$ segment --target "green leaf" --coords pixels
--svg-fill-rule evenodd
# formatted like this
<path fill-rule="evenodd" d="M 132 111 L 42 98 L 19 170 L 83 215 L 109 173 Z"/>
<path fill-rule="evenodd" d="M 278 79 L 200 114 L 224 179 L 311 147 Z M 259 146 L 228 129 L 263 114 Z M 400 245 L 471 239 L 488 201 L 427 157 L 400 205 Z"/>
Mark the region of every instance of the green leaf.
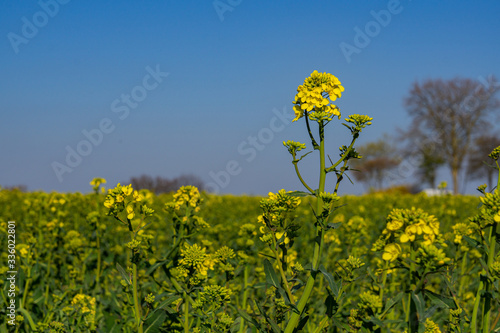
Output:
<path fill-rule="evenodd" d="M 107 332 L 112 333 L 118 333 L 122 332 L 122 325 L 118 324 L 115 323 Z"/>
<path fill-rule="evenodd" d="M 424 298 L 421 293 L 416 294 L 412 292 L 411 295 L 411 299 L 415 302 L 415 306 L 417 309 L 417 311 L 421 318 L 424 314 L 425 310 L 425 303 Z M 411 312 L 410 315 L 411 317 Z"/>
<path fill-rule="evenodd" d="M 332 275 L 326 271 L 326 270 L 322 264 L 319 268 L 320 272 L 324 275 L 329 285 L 331 290 L 335 296 L 336 297 L 338 297 L 339 289 L 339 288 L 334 279 Z"/>
<path fill-rule="evenodd" d="M 384 323 L 378 318 L 374 316 L 372 316 L 368 321 L 373 323 L 373 324 L 377 325 L 382 328 L 383 326 L 384 328 Z"/>
<path fill-rule="evenodd" d="M 308 271 L 312 271 L 312 263 L 309 263 L 303 266 L 304 271 L 305 270 Z"/>
<path fill-rule="evenodd" d="M 116 333 L 121 332 L 121 325 L 117 324 L 117 319 L 115 316 L 111 315 L 105 318 L 105 319 L 106 332 L 112 333 Z"/>
<path fill-rule="evenodd" d="M 160 328 L 167 317 L 165 312 L 163 311 L 158 311 L 148 320 L 144 323 L 144 327 L 148 327 L 144 330 L 144 333 L 158 333 Z"/>
<path fill-rule="evenodd" d="M 428 318 L 431 318 L 434 314 L 440 307 L 436 305 L 433 305 L 433 306 L 426 310 L 424 314 L 418 319 L 422 322 L 426 322 L 424 321 Z"/>
<path fill-rule="evenodd" d="M 261 326 L 258 322 L 245 312 L 238 308 L 237 310 L 233 305 L 229 305 L 232 309 L 237 311 L 239 314 L 241 318 L 255 326 L 260 332 L 261 330 Z"/>
<path fill-rule="evenodd" d="M 260 252 L 258 254 L 263 256 L 266 257 L 267 257 L 273 260 L 277 260 L 276 259 L 274 256 L 270 255 Z"/>
<path fill-rule="evenodd" d="M 145 319 L 147 320 L 153 316 L 153 314 L 159 310 L 163 309 L 166 306 L 172 303 L 181 297 L 177 295 L 173 296 L 171 296 L 169 297 L 159 305 L 158 305 L 152 313 L 148 315 L 149 316 Z"/>
<path fill-rule="evenodd" d="M 337 318 L 333 317 L 331 319 L 334 325 L 338 328 L 340 328 L 349 331 L 352 329 L 347 325 L 339 321 L 338 320 Z"/>
<path fill-rule="evenodd" d="M 327 309 L 326 312 L 327 315 L 330 319 L 337 311 L 339 306 L 337 302 L 333 296 L 329 294 L 326 299 L 325 301 L 325 305 Z"/>
<path fill-rule="evenodd" d="M 163 261 L 156 262 L 153 266 L 152 264 L 147 270 L 145 274 L 148 275 L 149 275 L 156 271 L 157 268 L 161 266 L 167 262 L 167 260 Z"/>
<path fill-rule="evenodd" d="M 295 163 L 297 163 L 302 160 L 302 159 L 314 151 L 310 151 L 308 152 L 303 155 L 297 160 L 296 161 Z"/>
<path fill-rule="evenodd" d="M 326 229 L 337 229 L 342 223 L 343 222 L 339 222 L 337 223 L 329 223 L 326 225 Z"/>
<path fill-rule="evenodd" d="M 29 325 L 32 331 L 35 332 L 37 331 L 36 326 L 33 320 L 28 311 L 23 308 L 18 308 L 18 311 L 22 313 L 23 314 L 25 318 L 27 318 Z"/>
<path fill-rule="evenodd" d="M 264 316 L 266 320 L 271 327 L 275 333 L 280 333 L 282 332 L 278 325 L 272 320 L 262 308 L 260 304 L 256 303 L 258 302 L 254 300 L 254 303 L 257 305 L 258 309 L 262 316 Z"/>
<path fill-rule="evenodd" d="M 481 243 L 476 240 L 471 238 L 468 236 L 464 235 L 463 238 L 465 240 L 473 247 L 476 248 L 476 249 L 481 247 Z"/>
<path fill-rule="evenodd" d="M 130 277 L 119 263 L 117 263 L 116 266 L 117 270 L 119 271 L 122 276 L 123 279 L 130 285 L 132 284 L 130 280 Z"/>
<path fill-rule="evenodd" d="M 427 296 L 428 296 L 432 303 L 440 307 L 446 308 L 449 309 L 456 309 L 457 307 L 453 299 L 442 295 L 437 294 L 429 290 L 425 290 L 426 297 Z"/>
<path fill-rule="evenodd" d="M 309 319 L 309 315 L 304 316 L 299 322 L 295 331 L 298 332 L 302 332 Z"/>
<path fill-rule="evenodd" d="M 381 316 L 382 319 L 388 311 L 398 303 L 400 302 L 404 295 L 404 294 L 405 293 L 401 292 L 387 302 L 384 310 Z"/>
<path fill-rule="evenodd" d="M 266 282 L 272 285 L 278 289 L 282 288 L 281 287 L 278 277 L 275 272 L 273 267 L 269 260 L 265 259 L 264 262 L 264 269 L 266 277 Z"/>

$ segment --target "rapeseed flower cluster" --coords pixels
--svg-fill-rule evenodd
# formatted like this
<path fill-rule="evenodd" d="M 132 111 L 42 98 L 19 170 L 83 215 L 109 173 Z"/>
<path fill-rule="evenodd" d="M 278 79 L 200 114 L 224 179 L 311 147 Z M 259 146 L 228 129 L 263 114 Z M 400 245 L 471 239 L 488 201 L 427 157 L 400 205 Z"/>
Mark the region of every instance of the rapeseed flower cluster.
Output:
<path fill-rule="evenodd" d="M 448 327 L 448 331 L 451 332 L 461 332 L 460 327 L 461 317 L 463 312 L 462 308 L 458 308 L 456 309 L 450 309 L 450 317 Z"/>
<path fill-rule="evenodd" d="M 387 219 L 386 227 L 381 234 L 388 236 L 394 236 L 395 238 L 399 238 L 399 243 L 414 242 L 417 238 L 417 236 L 422 236 L 425 244 L 430 244 L 434 242 L 439 234 L 439 221 L 432 215 L 427 214 L 421 209 L 412 208 L 411 210 L 407 209 L 394 209 L 389 215 Z"/>
<path fill-rule="evenodd" d="M 178 191 L 173 195 L 174 206 L 175 210 L 178 210 L 184 205 L 194 208 L 195 212 L 197 212 L 200 210 L 199 206 L 202 200 L 198 189 L 194 186 L 188 185 L 190 186 L 184 186 L 180 187 Z"/>
<path fill-rule="evenodd" d="M 283 145 L 287 148 L 290 154 L 295 158 L 295 154 L 299 151 L 306 149 L 306 145 L 303 143 L 297 142 L 290 140 L 286 141 L 283 141 Z"/>
<path fill-rule="evenodd" d="M 353 256 L 349 256 L 348 259 L 343 259 L 338 262 L 339 264 L 339 268 L 337 269 L 338 275 L 342 276 L 342 280 L 346 282 L 352 282 L 354 281 L 356 277 L 355 272 L 359 269 L 365 265 L 360 258 Z"/>
<path fill-rule="evenodd" d="M 386 226 L 380 237 L 373 246 L 372 250 L 376 251 L 383 250 L 382 258 L 386 261 L 393 261 L 399 258 L 404 258 L 408 257 L 407 250 L 402 250 L 404 245 L 409 244 L 420 247 L 419 251 L 426 259 L 421 258 L 423 263 L 428 266 L 442 265 L 450 260 L 444 256 L 444 252 L 433 245 L 436 242 L 443 243 L 439 231 L 439 222 L 435 216 L 428 214 L 421 209 L 411 209 L 393 209 L 387 218 Z M 409 249 L 408 245 L 404 249 Z M 431 258 L 433 263 L 431 264 Z"/>
<path fill-rule="evenodd" d="M 491 276 L 495 279 L 500 280 L 500 257 L 498 260 L 494 262 L 490 265 L 489 269 Z"/>
<path fill-rule="evenodd" d="M 478 231 L 478 225 L 471 223 L 465 223 L 461 222 L 454 225 L 452 227 L 453 232 L 449 234 L 455 244 L 459 247 L 462 252 L 467 252 L 474 257 L 479 258 L 481 257 L 481 253 L 475 248 L 470 245 L 470 243 L 464 240 L 464 236 L 472 238 L 474 234 Z"/>
<path fill-rule="evenodd" d="M 94 192 L 97 193 L 99 192 L 99 188 L 101 185 L 106 183 L 106 180 L 103 178 L 93 178 L 93 179 L 90 183 L 90 184 L 93 188 Z M 101 191 L 104 192 L 105 190 L 104 186 L 103 188 L 102 186 Z"/>
<path fill-rule="evenodd" d="M 349 123 L 352 123 L 353 125 L 346 125 L 351 131 L 353 133 L 357 133 L 361 132 L 361 130 L 367 126 L 371 125 L 372 123 L 373 118 L 366 115 L 353 114 L 344 120 Z"/>
<path fill-rule="evenodd" d="M 134 191 L 131 185 L 122 186 L 119 182 L 116 187 L 113 189 L 108 190 L 108 194 L 105 199 L 104 206 L 109 209 L 107 215 L 113 216 L 117 219 L 123 211 L 128 220 L 132 220 L 136 216 L 137 206 L 139 209 L 139 213 L 145 217 L 154 215 L 154 210 L 148 207 L 143 203 L 144 197 L 139 191 Z"/>
<path fill-rule="evenodd" d="M 442 266 L 452 259 L 447 258 L 443 250 L 438 248 L 433 244 L 428 244 L 422 243 L 419 248 L 417 256 L 415 261 L 423 267 L 425 267 L 431 270 L 435 270 L 438 266 Z"/>
<path fill-rule="evenodd" d="M 206 253 L 206 249 L 201 247 L 196 244 L 190 245 L 186 243 L 184 248 L 180 250 L 182 259 L 179 261 L 179 265 L 184 268 L 189 270 L 191 273 L 195 272 L 203 276 L 207 276 L 208 270 L 213 270 L 216 260 L 211 256 Z"/>
<path fill-rule="evenodd" d="M 360 294 L 360 300 L 357 305 L 357 309 L 351 309 L 350 314 L 348 318 L 348 324 L 350 328 L 350 332 L 358 332 L 363 326 L 364 321 L 369 319 L 378 313 L 382 307 L 382 301 L 380 297 L 370 292 L 364 292 Z"/>
<path fill-rule="evenodd" d="M 315 70 L 310 76 L 305 79 L 303 84 L 298 87 L 294 102 L 295 106 L 293 107 L 296 116 L 293 121 L 296 121 L 309 112 L 314 111 L 308 116 L 312 120 L 331 120 L 333 116 L 337 116 L 340 118 L 341 115 L 338 107 L 329 103 L 339 98 L 340 98 L 344 88 L 338 78 L 331 74 L 325 72 L 321 73 Z"/>
<path fill-rule="evenodd" d="M 74 253 L 78 252 L 80 250 L 85 246 L 87 245 L 87 241 L 84 236 L 81 235 L 78 231 L 74 230 L 69 230 L 71 231 L 68 231 L 64 238 L 65 243 L 64 244 L 64 248 Z"/>
<path fill-rule="evenodd" d="M 96 301 L 95 297 L 88 296 L 84 294 L 77 294 L 72 298 L 71 304 L 74 310 L 80 314 L 84 316 L 86 324 L 89 326 L 93 326 L 95 321 L 96 309 Z"/>
<path fill-rule="evenodd" d="M 495 148 L 488 156 L 492 159 L 496 161 L 500 158 L 500 146 L 499 146 Z"/>
<path fill-rule="evenodd" d="M 483 204 L 481 211 L 481 216 L 485 221 L 480 225 L 483 227 L 487 225 L 491 225 L 496 223 L 500 223 L 500 190 L 496 189 L 493 193 L 486 193 L 480 199 Z"/>
<path fill-rule="evenodd" d="M 49 327 L 49 333 L 62 333 L 66 332 L 66 329 L 64 324 L 60 322 L 54 321 L 53 321 L 48 325 Z"/>
<path fill-rule="evenodd" d="M 438 325 L 428 318 L 427 317 L 425 324 L 425 329 L 424 333 L 441 333 L 441 331 Z"/>
<path fill-rule="evenodd" d="M 258 217 L 258 221 L 263 224 L 259 230 L 265 235 L 260 239 L 264 242 L 269 244 L 272 243 L 272 238 L 275 237 L 275 242 L 280 243 L 289 244 L 295 236 L 295 232 L 300 228 L 292 223 L 287 223 L 290 213 L 296 210 L 300 203 L 300 199 L 292 196 L 283 189 L 275 194 L 270 192 L 267 199 L 261 199 L 260 206 L 264 213 Z"/>

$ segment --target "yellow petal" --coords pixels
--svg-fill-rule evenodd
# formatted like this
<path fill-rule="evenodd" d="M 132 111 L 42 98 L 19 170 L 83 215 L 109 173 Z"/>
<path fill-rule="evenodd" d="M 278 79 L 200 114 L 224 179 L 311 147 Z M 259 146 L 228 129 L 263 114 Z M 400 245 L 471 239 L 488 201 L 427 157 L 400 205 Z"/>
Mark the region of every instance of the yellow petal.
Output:
<path fill-rule="evenodd" d="M 393 256 L 390 254 L 386 252 L 384 252 L 382 256 L 382 259 L 386 261 L 390 261 L 391 260 Z"/>
<path fill-rule="evenodd" d="M 409 241 L 410 239 L 410 238 L 407 234 L 403 233 L 400 238 L 400 242 L 403 243 L 405 243 Z"/>

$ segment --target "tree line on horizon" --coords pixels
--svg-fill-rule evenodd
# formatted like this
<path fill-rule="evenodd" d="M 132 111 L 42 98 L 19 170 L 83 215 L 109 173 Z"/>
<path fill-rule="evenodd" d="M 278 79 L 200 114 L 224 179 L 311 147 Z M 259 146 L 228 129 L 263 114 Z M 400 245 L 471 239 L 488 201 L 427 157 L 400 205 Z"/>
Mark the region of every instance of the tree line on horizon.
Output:
<path fill-rule="evenodd" d="M 459 178 L 461 174 L 465 174 L 465 180 L 487 180 L 488 187 L 492 190 L 495 167 L 489 160 L 488 156 L 494 148 L 500 145 L 499 129 L 494 124 L 500 120 L 499 108 L 500 102 L 496 95 L 500 88 L 500 84 L 494 76 L 482 81 L 463 78 L 426 80 L 422 83 L 414 82 L 403 103 L 411 120 L 410 126 L 391 137 L 386 135 L 379 140 L 367 143 L 355 149 L 364 157 L 355 162 L 352 169 L 354 178 L 362 182 L 369 188 L 376 191 L 398 182 L 407 181 L 411 176 L 417 183 L 405 185 L 413 192 L 421 190 L 423 184 L 436 189 L 437 170 L 442 167 L 447 167 L 451 174 L 453 194 L 460 194 Z"/>
<path fill-rule="evenodd" d="M 465 182 L 472 180 L 486 180 L 489 189 L 493 189 L 493 181 L 495 168 L 488 159 L 488 155 L 495 147 L 500 146 L 499 126 L 494 125 L 500 122 L 500 100 L 497 96 L 500 86 L 499 81 L 491 75 L 487 80 L 476 80 L 458 77 L 449 80 L 437 79 L 429 79 L 422 82 L 414 82 L 404 100 L 404 106 L 411 120 L 407 129 L 398 129 L 397 134 L 390 136 L 386 134 L 382 138 L 367 143 L 356 148 L 357 153 L 363 157 L 358 160 L 353 160 L 352 166 L 347 167 L 353 177 L 364 184 L 370 191 L 378 191 L 399 185 L 404 187 L 407 192 L 415 193 L 421 191 L 423 185 L 432 188 L 436 188 L 438 168 L 447 167 L 451 174 L 453 194 L 460 193 L 459 178 L 462 173 Z M 201 190 L 206 190 L 204 182 L 200 177 L 191 174 L 170 178 L 143 174 L 129 178 L 129 182 L 135 189 L 147 189 L 157 194 L 176 191 L 180 186 L 193 185 Z M 20 184 L 13 186 L 4 186 L 3 189 L 15 189 L 26 192 L 28 186 Z"/>

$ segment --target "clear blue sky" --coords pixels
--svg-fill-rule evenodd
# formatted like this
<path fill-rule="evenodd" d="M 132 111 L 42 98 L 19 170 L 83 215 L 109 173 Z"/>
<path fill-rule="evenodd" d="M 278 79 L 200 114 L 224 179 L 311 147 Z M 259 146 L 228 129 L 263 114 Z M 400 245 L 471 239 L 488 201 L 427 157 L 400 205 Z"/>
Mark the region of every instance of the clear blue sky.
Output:
<path fill-rule="evenodd" d="M 370 142 L 409 124 L 409 119 L 402 104 L 412 82 L 429 78 L 486 77 L 492 74 L 500 78 L 500 3 L 496 1 L 359 1 L 355 2 L 325 1 L 252 1 L 248 0 L 194 1 L 83 1 L 72 0 L 4 1 L 0 2 L 0 106 L 2 118 L 0 125 L 0 185 L 26 184 L 29 190 L 89 192 L 92 177 L 106 177 L 109 187 L 142 174 L 169 177 L 190 173 L 216 184 L 212 176 L 219 176 L 218 190 L 223 193 L 265 194 L 270 191 L 301 189 L 282 140 L 305 141 L 304 122 L 290 123 L 282 114 L 293 115 L 292 103 L 297 87 L 314 70 L 329 72 L 337 76 L 345 87 L 343 97 L 337 101 L 344 116 L 354 113 L 374 116 L 373 125 L 363 133 L 360 143 Z M 337 121 L 327 127 L 328 152 L 337 157 L 338 147 L 350 139 L 346 129 Z M 311 156 L 303 165 L 303 172 L 311 183 L 316 183 L 316 158 Z M 363 186 L 343 184 L 341 193 L 361 193 Z M 72 166 L 67 163 L 68 148 L 88 155 L 70 159 Z M 358 50 L 346 56 L 341 47 L 350 44 Z M 358 32 L 367 30 L 367 40 L 356 38 Z M 93 143 L 83 134 L 92 133 Z M 59 177 L 53 166 L 59 166 Z"/>

